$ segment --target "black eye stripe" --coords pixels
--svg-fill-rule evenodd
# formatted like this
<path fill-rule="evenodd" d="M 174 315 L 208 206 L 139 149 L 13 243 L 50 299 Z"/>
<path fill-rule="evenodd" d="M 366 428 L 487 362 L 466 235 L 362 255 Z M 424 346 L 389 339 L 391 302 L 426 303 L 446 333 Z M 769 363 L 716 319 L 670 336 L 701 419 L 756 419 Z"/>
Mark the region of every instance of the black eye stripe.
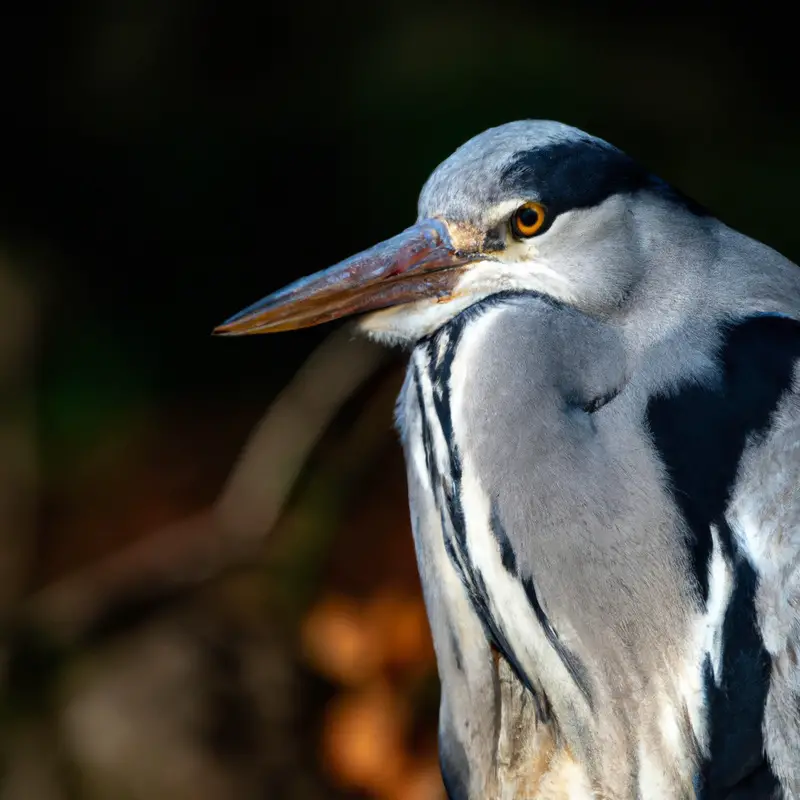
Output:
<path fill-rule="evenodd" d="M 577 140 L 560 142 L 519 151 L 509 162 L 501 177 L 501 187 L 511 196 L 531 194 L 540 198 L 547 207 L 549 221 L 564 211 L 597 206 L 612 195 L 648 190 L 667 198 L 698 216 L 706 216 L 708 212 L 676 189 L 655 176 L 623 152 L 604 142 L 587 138 Z"/>

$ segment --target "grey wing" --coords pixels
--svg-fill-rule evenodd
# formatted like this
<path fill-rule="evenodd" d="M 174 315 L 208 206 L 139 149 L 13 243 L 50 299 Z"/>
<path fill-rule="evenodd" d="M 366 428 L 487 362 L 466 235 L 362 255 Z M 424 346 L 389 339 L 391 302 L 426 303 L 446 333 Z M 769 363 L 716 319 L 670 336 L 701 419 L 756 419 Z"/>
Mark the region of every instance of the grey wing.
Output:
<path fill-rule="evenodd" d="M 543 722 L 537 701 L 490 643 L 485 627 L 445 548 L 441 517 L 433 495 L 423 453 L 418 408 L 408 398 L 409 377 L 400 398 L 398 413 L 406 456 L 410 507 L 419 571 L 435 648 L 441 684 L 439 743 L 441 771 L 450 800 L 510 796 L 568 798 L 573 767 L 564 755 L 556 752 L 553 730 Z"/>
<path fill-rule="evenodd" d="M 764 436 L 747 451 L 743 459 L 727 517 L 739 545 L 746 554 L 756 573 L 757 583 L 755 602 L 757 621 L 765 648 L 770 658 L 769 681 L 764 712 L 763 729 L 765 753 L 788 798 L 800 798 L 800 361 L 795 358 L 792 389 L 783 396 Z"/>

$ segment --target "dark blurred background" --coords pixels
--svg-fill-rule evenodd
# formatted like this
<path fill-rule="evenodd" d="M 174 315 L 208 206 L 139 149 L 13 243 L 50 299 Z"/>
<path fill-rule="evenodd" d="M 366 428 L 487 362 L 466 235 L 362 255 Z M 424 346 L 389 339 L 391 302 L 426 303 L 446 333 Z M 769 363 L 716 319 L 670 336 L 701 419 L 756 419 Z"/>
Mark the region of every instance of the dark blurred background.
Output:
<path fill-rule="evenodd" d="M 390 420 L 402 375 L 402 359 L 327 328 L 272 337 L 213 339 L 212 326 L 282 284 L 357 251 L 413 222 L 417 191 L 432 168 L 463 141 L 489 126 L 524 117 L 558 118 L 611 140 L 739 228 L 798 260 L 800 248 L 797 220 L 798 132 L 795 25 L 770 3 L 720 8 L 704 4 L 403 2 L 263 5 L 205 0 L 27 3 L 0 18 L 0 800 L 327 798 L 434 800 L 443 796 L 436 766 L 435 727 L 438 688 L 407 521 L 403 465 Z"/>

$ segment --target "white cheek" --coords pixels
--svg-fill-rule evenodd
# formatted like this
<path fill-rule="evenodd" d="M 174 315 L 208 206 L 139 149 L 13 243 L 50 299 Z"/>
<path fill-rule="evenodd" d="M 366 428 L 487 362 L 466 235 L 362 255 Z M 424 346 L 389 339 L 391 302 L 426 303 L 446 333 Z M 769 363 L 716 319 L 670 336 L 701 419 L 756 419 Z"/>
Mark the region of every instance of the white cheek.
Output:
<path fill-rule="evenodd" d="M 516 261 L 488 261 L 480 262 L 467 271 L 456 286 L 454 293 L 466 293 L 476 296 L 482 296 L 503 291 L 536 291 L 565 302 L 574 302 L 576 298 L 574 290 L 568 277 L 563 271 L 556 268 L 546 259 L 540 256 L 536 248 L 532 246 L 520 253 L 521 259 Z"/>
<path fill-rule="evenodd" d="M 363 317 L 358 326 L 360 330 L 376 340 L 386 344 L 402 344 L 412 342 L 432 333 L 468 307 L 489 296 L 506 291 L 533 291 L 548 295 L 563 302 L 572 303 L 576 301 L 576 294 L 567 275 L 536 254 L 538 250 L 532 245 L 518 251 L 520 261 L 500 261 L 490 260 L 478 262 L 468 268 L 453 289 L 449 297 L 440 299 L 426 298 L 419 301 L 377 311 Z"/>
<path fill-rule="evenodd" d="M 377 341 L 389 345 L 413 343 L 422 337 L 432 333 L 481 297 L 459 295 L 445 300 L 427 299 L 371 313 L 363 317 L 358 324 L 358 329 Z"/>

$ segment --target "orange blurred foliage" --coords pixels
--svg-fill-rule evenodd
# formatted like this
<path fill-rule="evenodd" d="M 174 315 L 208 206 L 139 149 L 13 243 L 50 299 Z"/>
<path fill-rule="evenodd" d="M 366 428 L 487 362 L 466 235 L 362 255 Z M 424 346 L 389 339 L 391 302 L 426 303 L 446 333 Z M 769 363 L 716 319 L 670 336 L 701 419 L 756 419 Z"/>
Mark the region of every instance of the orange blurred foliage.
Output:
<path fill-rule="evenodd" d="M 439 772 L 435 743 L 431 743 L 422 753 L 412 752 L 410 739 L 413 713 L 410 689 L 415 679 L 432 672 L 435 662 L 422 596 L 379 589 L 371 598 L 361 601 L 339 594 L 329 594 L 309 612 L 301 631 L 301 641 L 305 657 L 315 670 L 343 688 L 326 709 L 322 739 L 322 757 L 326 770 L 334 781 L 344 788 L 364 791 L 381 800 L 442 800 L 445 796 Z"/>
<path fill-rule="evenodd" d="M 361 684 L 378 673 L 380 653 L 370 638 L 371 633 L 363 623 L 363 612 L 355 601 L 344 596 L 332 595 L 315 606 L 306 619 L 301 630 L 301 639 L 305 657 L 318 673 L 334 682 L 349 686 Z"/>
<path fill-rule="evenodd" d="M 434 657 L 424 605 L 419 595 L 404 595 L 388 591 L 380 591 L 361 605 L 354 599 L 335 594 L 326 597 L 313 608 L 307 617 L 301 631 L 301 639 L 304 653 L 310 664 L 321 674 L 333 681 L 348 686 L 354 686 L 367 681 L 381 671 L 396 669 L 412 671 L 427 670 L 434 664 Z"/>
<path fill-rule="evenodd" d="M 405 759 L 403 743 L 406 710 L 399 696 L 385 683 L 377 682 L 361 690 L 344 693 L 333 700 L 326 711 L 323 738 L 323 759 L 327 769 L 338 782 L 345 787 L 366 789 L 381 797 L 387 797 L 402 776 Z"/>

